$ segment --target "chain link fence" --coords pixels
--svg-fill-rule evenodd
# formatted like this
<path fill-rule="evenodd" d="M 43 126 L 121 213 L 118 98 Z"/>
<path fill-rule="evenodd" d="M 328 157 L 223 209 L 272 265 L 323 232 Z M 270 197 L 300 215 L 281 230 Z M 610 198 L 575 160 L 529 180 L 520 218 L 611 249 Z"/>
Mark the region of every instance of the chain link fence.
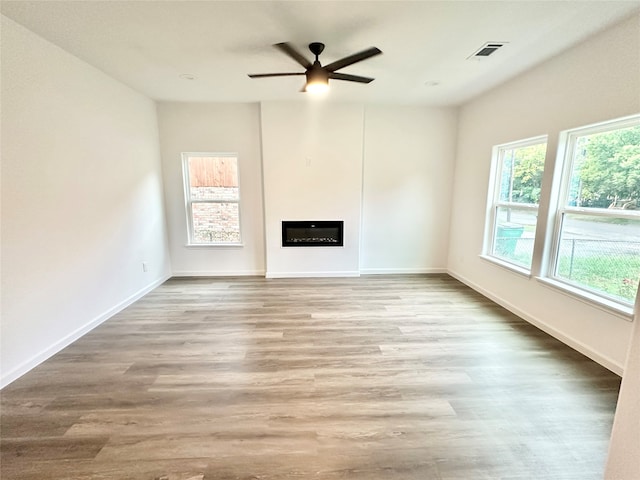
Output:
<path fill-rule="evenodd" d="M 593 288 L 598 291 L 633 302 L 638 286 L 640 275 L 640 242 L 596 239 L 585 239 L 571 238 L 560 241 L 557 269 L 556 276 Z"/>

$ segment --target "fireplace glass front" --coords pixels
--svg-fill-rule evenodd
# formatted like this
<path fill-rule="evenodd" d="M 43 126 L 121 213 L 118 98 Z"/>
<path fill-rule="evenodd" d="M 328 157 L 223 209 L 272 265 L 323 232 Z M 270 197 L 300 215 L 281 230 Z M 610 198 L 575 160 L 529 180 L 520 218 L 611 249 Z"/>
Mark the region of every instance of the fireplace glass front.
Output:
<path fill-rule="evenodd" d="M 288 247 L 330 246 L 343 246 L 343 221 L 282 221 L 282 247 Z"/>

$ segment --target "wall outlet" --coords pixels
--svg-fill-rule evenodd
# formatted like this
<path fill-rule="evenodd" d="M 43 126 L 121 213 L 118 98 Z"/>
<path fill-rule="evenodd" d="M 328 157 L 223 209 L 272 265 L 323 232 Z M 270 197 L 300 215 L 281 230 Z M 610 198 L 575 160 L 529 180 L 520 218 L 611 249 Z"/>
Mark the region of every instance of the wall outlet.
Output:
<path fill-rule="evenodd" d="M 148 263 L 146 262 L 142 262 L 142 268 L 143 272 L 148 272 Z"/>

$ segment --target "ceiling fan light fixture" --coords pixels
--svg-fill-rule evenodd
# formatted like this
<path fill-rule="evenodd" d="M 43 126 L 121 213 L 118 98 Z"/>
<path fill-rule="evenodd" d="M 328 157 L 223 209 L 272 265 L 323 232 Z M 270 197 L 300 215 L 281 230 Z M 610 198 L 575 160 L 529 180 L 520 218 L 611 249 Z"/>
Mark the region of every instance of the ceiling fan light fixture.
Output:
<path fill-rule="evenodd" d="M 327 92 L 329 88 L 328 81 L 328 75 L 323 70 L 319 69 L 311 69 L 306 73 L 307 81 L 305 87 L 305 91 L 309 93 L 316 94 Z"/>
<path fill-rule="evenodd" d="M 308 82 L 305 87 L 305 91 L 309 93 L 316 94 L 326 93 L 329 89 L 328 80 L 323 80 L 325 81 L 320 81 Z"/>

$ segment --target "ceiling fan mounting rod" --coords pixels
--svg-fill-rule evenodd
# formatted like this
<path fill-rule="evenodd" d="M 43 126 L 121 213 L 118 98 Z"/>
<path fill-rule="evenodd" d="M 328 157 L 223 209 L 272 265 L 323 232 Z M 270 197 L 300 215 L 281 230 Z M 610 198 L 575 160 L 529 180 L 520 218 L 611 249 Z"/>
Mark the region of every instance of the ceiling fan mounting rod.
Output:
<path fill-rule="evenodd" d="M 318 57 L 323 51 L 325 47 L 326 46 L 322 43 L 318 42 L 313 42 L 308 45 L 309 49 L 315 56 L 315 61 L 318 61 Z"/>

